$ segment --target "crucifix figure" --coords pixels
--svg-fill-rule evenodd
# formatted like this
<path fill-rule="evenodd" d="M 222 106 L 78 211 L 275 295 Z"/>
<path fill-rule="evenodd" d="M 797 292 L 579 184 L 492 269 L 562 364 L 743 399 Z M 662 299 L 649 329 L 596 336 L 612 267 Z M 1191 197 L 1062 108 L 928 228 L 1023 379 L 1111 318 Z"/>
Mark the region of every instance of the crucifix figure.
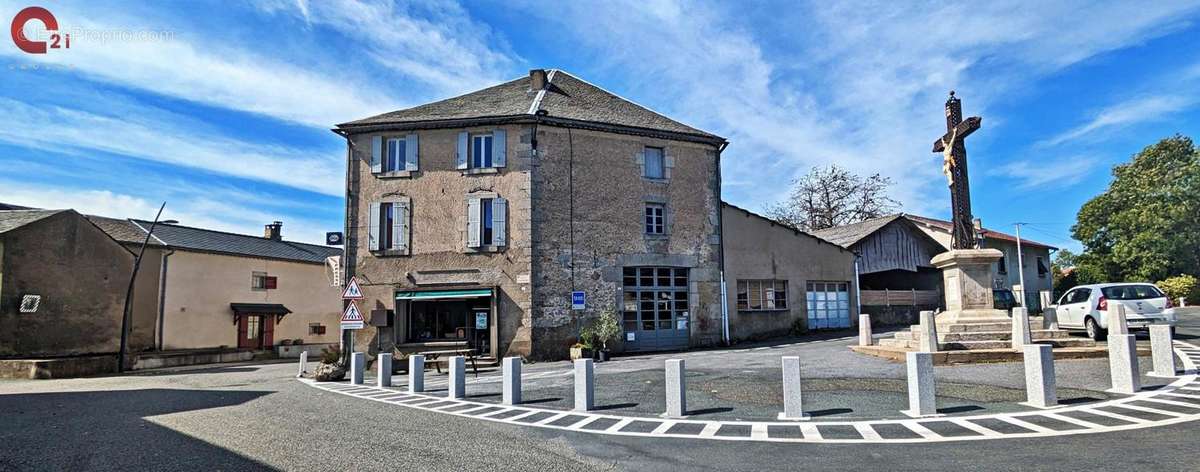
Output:
<path fill-rule="evenodd" d="M 977 245 L 971 209 L 966 152 L 964 139 L 981 127 L 981 117 L 962 118 L 961 102 L 950 90 L 950 96 L 945 105 L 947 131 L 943 137 L 936 139 L 933 146 L 933 152 L 943 154 L 943 171 L 946 175 L 950 189 L 953 216 L 952 249 L 976 249 Z"/>

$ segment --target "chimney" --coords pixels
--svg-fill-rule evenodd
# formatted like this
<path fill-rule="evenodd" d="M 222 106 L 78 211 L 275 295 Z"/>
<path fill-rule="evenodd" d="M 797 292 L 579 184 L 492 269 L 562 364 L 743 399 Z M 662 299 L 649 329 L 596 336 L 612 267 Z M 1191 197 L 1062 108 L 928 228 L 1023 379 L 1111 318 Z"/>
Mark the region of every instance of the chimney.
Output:
<path fill-rule="evenodd" d="M 547 74 L 545 69 L 531 69 L 529 73 L 531 79 L 531 83 L 530 87 L 531 91 L 539 91 L 545 89 L 547 84 Z"/>
<path fill-rule="evenodd" d="M 281 241 L 282 239 L 281 233 L 282 221 L 275 221 L 271 224 L 265 225 L 264 238 L 276 241 Z"/>

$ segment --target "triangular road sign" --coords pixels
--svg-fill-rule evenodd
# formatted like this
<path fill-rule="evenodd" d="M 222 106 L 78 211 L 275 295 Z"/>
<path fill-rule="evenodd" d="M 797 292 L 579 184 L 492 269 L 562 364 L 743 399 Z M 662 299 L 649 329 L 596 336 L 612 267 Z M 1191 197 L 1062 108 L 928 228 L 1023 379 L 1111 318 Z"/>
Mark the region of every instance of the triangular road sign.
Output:
<path fill-rule="evenodd" d="M 364 298 L 360 288 L 355 277 L 352 277 L 343 292 L 342 297 L 344 299 L 359 300 Z"/>
<path fill-rule="evenodd" d="M 360 312 L 355 301 L 351 301 L 348 305 L 341 318 L 340 323 L 341 329 L 361 329 L 365 328 L 365 325 L 363 317 Z"/>

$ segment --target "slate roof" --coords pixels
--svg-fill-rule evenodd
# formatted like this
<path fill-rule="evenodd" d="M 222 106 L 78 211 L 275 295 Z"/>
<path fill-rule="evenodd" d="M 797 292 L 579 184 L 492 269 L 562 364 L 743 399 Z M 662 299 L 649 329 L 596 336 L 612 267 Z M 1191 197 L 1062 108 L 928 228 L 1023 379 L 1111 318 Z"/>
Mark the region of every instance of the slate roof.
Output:
<path fill-rule="evenodd" d="M 0 210 L 0 233 L 4 233 L 21 227 L 66 210 L 42 210 Z"/>
<path fill-rule="evenodd" d="M 357 127 L 381 125 L 430 125 L 440 121 L 468 120 L 508 118 L 515 119 L 531 119 L 538 110 L 548 113 L 544 121 L 566 120 L 607 125 L 634 130 L 650 130 L 681 134 L 716 143 L 725 142 L 723 138 L 681 123 L 585 81 L 562 70 L 547 70 L 547 85 L 544 95 L 530 89 L 531 79 L 527 76 L 460 96 L 340 124 L 338 128 L 349 129 Z"/>
<path fill-rule="evenodd" d="M 342 249 L 333 247 L 286 241 L 277 241 L 258 236 L 247 235 L 176 225 L 164 225 L 160 224 L 155 229 L 149 244 L 153 246 L 162 246 L 176 249 L 312 263 L 323 263 L 327 257 L 342 255 Z M 140 244 L 145 240 L 146 232 L 152 222 L 141 220 L 125 220 L 95 216 L 87 216 L 90 220 L 115 239 L 123 243 Z"/>
<path fill-rule="evenodd" d="M 0 202 L 0 210 L 31 210 L 36 208 L 29 207 L 11 204 Z"/>
<path fill-rule="evenodd" d="M 900 213 L 867 220 L 862 222 L 814 231 L 814 235 L 848 248 L 895 220 L 903 218 L 921 225 L 930 226 L 949 232 L 952 228 L 952 222 L 943 220 Z M 1016 243 L 1017 237 L 1005 233 L 983 228 L 984 239 L 998 239 Z M 1051 249 L 1057 248 L 1042 243 L 1022 238 L 1020 244 Z"/>

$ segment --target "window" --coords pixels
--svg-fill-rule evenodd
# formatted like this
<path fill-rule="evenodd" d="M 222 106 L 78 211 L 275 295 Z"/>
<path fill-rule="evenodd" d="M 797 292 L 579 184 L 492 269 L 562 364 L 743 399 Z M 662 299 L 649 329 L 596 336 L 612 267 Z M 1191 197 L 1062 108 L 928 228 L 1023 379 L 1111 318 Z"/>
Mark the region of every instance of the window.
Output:
<path fill-rule="evenodd" d="M 1141 300 L 1157 298 L 1162 298 L 1166 296 L 1156 286 L 1148 285 L 1119 285 L 1115 286 L 1105 287 L 1101 289 L 1102 294 L 1109 300 Z"/>
<path fill-rule="evenodd" d="M 267 290 L 267 281 L 268 275 L 264 272 L 252 272 L 252 282 L 251 289 L 257 291 L 263 291 Z"/>
<path fill-rule="evenodd" d="M 838 328 L 850 326 L 849 282 L 808 282 L 806 296 L 808 329 Z"/>
<path fill-rule="evenodd" d="M 471 248 L 506 246 L 506 200 L 498 197 L 471 197 L 468 201 L 468 209 L 467 246 Z"/>
<path fill-rule="evenodd" d="M 472 135 L 471 158 L 471 167 L 476 168 L 486 168 L 493 167 L 493 134 Z"/>
<path fill-rule="evenodd" d="M 643 152 L 644 159 L 643 168 L 643 176 L 647 178 L 656 179 L 665 179 L 665 162 L 663 148 L 651 147 L 646 147 Z"/>
<path fill-rule="evenodd" d="M 742 311 L 771 310 L 788 310 L 787 293 L 787 281 L 781 280 L 738 280 L 737 309 Z"/>
<path fill-rule="evenodd" d="M 406 251 L 408 247 L 408 234 L 409 206 L 407 202 L 397 201 L 370 202 L 369 215 L 369 247 L 371 251 Z"/>
<path fill-rule="evenodd" d="M 404 139 L 392 138 L 387 140 L 387 158 L 383 164 L 383 172 L 387 172 L 402 171 L 406 170 L 406 142 Z"/>
<path fill-rule="evenodd" d="M 259 337 L 259 333 L 261 320 L 261 316 L 247 316 L 246 319 L 247 328 L 246 331 L 246 339 L 255 339 Z"/>
<path fill-rule="evenodd" d="M 326 327 L 319 323 L 309 323 L 308 335 L 324 335 L 326 332 Z"/>
<path fill-rule="evenodd" d="M 1037 272 L 1039 278 L 1045 278 L 1049 271 L 1049 270 L 1046 266 L 1042 257 L 1038 256 L 1036 259 Z"/>
<path fill-rule="evenodd" d="M 650 267 L 624 267 L 623 272 L 623 306 L 622 325 L 625 333 L 635 333 L 639 331 L 657 332 L 660 341 L 669 336 L 686 344 L 686 334 L 689 327 L 688 268 Z"/>
<path fill-rule="evenodd" d="M 645 234 L 661 235 L 665 233 L 665 228 L 664 205 L 660 204 L 646 204 L 644 213 L 645 217 Z"/>
<path fill-rule="evenodd" d="M 1002 255 L 998 262 L 998 266 L 997 271 L 1000 274 L 1008 274 L 1007 267 L 1007 257 Z"/>

